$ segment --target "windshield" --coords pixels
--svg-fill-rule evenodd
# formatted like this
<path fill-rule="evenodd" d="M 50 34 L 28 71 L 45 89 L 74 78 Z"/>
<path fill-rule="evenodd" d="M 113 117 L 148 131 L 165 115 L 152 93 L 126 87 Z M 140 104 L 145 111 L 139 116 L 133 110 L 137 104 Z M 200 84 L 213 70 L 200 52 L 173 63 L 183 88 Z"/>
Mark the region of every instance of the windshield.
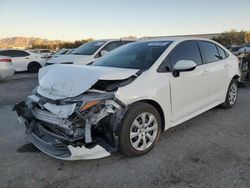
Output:
<path fill-rule="evenodd" d="M 106 44 L 106 41 L 91 41 L 93 42 L 89 42 L 82 45 L 73 51 L 72 54 L 81 55 L 93 55 L 100 47 L 104 45 L 105 42 Z"/>
<path fill-rule="evenodd" d="M 154 63 L 168 47 L 172 42 L 173 41 L 148 41 L 146 42 L 137 42 L 129 44 L 126 45 L 115 50 L 111 52 L 105 56 L 95 61 L 92 65 L 97 66 L 104 66 L 121 68 L 140 69 L 146 69 L 150 68 L 150 66 L 154 64 Z"/>

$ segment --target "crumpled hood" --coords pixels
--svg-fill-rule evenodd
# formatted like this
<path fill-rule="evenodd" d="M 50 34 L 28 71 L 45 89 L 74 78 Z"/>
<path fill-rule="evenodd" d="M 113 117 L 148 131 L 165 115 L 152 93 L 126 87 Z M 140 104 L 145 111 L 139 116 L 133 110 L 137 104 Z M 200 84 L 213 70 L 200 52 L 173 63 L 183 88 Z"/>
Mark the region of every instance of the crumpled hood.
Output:
<path fill-rule="evenodd" d="M 90 88 L 99 80 L 122 80 L 128 78 L 136 73 L 139 69 L 131 69 L 117 68 L 98 66 L 90 66 L 84 65 L 86 66 L 76 65 L 51 65 L 40 69 L 38 77 L 39 77 L 39 85 L 37 91 L 40 95 L 53 100 L 60 99 L 77 96 L 88 90 Z"/>
<path fill-rule="evenodd" d="M 84 64 L 86 60 L 86 64 L 89 63 L 89 62 L 92 58 L 92 56 L 84 55 L 77 55 L 69 54 L 67 55 L 61 55 L 56 57 L 52 57 L 51 59 L 46 62 L 51 63 L 57 64 L 64 63 L 68 63 L 72 62 L 73 63 L 78 62 L 82 62 L 82 64 Z"/>

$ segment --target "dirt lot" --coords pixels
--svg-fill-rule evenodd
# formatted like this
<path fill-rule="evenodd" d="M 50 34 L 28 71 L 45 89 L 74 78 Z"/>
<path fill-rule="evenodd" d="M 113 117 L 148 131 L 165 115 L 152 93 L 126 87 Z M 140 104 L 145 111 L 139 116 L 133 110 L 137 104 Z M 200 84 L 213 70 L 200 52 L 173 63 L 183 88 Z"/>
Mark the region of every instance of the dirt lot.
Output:
<path fill-rule="evenodd" d="M 16 114 L 11 111 L 14 103 L 30 93 L 37 83 L 37 74 L 20 73 L 7 80 L 0 81 L 0 187 L 107 187 L 199 187 L 250 188 L 250 88 L 240 89 L 239 98 L 235 107 L 229 110 L 225 110 L 217 108 L 211 110 L 205 113 L 163 133 L 160 140 L 155 149 L 146 155 L 138 158 L 128 158 L 119 153 L 115 154 L 110 157 L 96 160 L 68 162 L 57 160 L 46 155 L 39 151 L 26 140 L 24 133 L 24 127 L 17 122 Z"/>

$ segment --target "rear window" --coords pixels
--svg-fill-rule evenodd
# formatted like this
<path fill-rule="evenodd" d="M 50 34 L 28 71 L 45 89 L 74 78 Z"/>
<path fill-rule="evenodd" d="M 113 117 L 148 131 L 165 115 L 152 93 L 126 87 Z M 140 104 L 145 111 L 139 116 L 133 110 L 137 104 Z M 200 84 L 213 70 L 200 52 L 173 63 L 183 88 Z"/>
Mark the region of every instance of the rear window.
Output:
<path fill-rule="evenodd" d="M 22 57 L 29 56 L 29 54 L 27 52 L 18 50 L 7 50 L 3 51 L 0 51 L 0 55 L 8 56 L 13 57 Z"/>
<path fill-rule="evenodd" d="M 209 63 L 221 60 L 221 58 L 216 46 L 216 45 L 210 42 L 204 41 L 200 41 L 198 42 L 200 47 L 202 51 L 202 54 L 204 59 L 204 63 Z"/>
<path fill-rule="evenodd" d="M 6 51 L 0 51 L 0 55 L 3 56 L 10 56 L 8 52 Z"/>

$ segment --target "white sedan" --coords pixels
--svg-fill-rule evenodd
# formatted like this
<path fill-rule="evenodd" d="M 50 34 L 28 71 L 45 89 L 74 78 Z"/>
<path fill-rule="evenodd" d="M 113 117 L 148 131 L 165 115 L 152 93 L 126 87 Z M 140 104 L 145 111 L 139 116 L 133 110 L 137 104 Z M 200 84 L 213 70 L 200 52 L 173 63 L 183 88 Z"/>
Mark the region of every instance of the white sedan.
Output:
<path fill-rule="evenodd" d="M 39 73 L 39 85 L 27 99 L 17 104 L 15 108 L 20 120 L 24 123 L 27 129 L 26 133 L 31 138 L 31 142 L 43 152 L 59 159 L 69 160 L 90 159 L 105 157 L 118 150 L 129 156 L 140 156 L 150 151 L 156 144 L 162 131 L 166 130 L 200 114 L 216 106 L 220 105 L 225 108 L 233 107 L 237 99 L 237 83 L 239 75 L 238 59 L 230 52 L 218 43 L 208 40 L 192 38 L 161 38 L 131 43 L 115 50 L 88 66 L 56 65 L 45 67 Z"/>
<path fill-rule="evenodd" d="M 13 65 L 14 65 L 15 71 L 25 71 L 34 72 L 38 72 L 39 69 L 45 65 L 45 57 L 44 59 L 41 55 L 30 52 L 31 51 L 23 50 L 8 49 L 4 50 L 0 50 L 0 55 L 4 56 L 8 56 L 11 57 Z"/>
<path fill-rule="evenodd" d="M 11 61 L 11 58 L 9 57 L 4 56 L 0 56 L 0 79 L 12 76 L 14 74 L 15 70 L 13 65 Z"/>

